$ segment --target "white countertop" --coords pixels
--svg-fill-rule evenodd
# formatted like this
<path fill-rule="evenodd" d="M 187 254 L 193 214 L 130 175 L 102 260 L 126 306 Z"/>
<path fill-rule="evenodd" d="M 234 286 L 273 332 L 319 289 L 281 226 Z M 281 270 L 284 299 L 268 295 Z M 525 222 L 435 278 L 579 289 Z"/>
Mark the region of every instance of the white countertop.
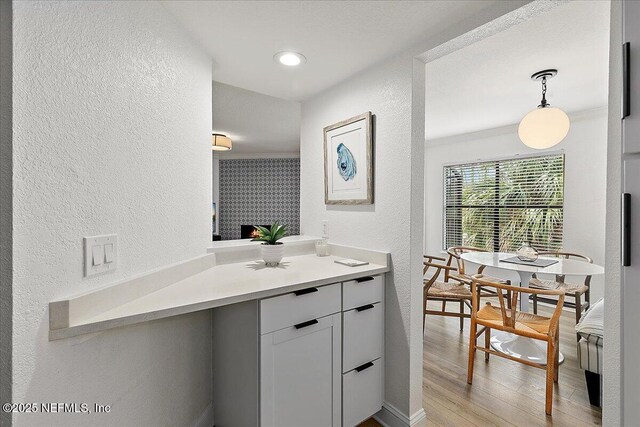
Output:
<path fill-rule="evenodd" d="M 80 295 L 75 302 L 73 298 L 50 303 L 50 315 L 52 319 L 61 320 L 62 327 L 51 326 L 49 338 L 53 340 L 178 315 L 225 305 L 273 296 L 308 287 L 325 285 L 389 271 L 389 254 L 353 248 L 353 258 L 366 259 L 366 253 L 371 253 L 370 264 L 357 267 L 349 267 L 333 262 L 338 258 L 349 257 L 351 248 L 335 245 L 333 253 L 337 254 L 322 258 L 310 253 L 285 256 L 280 265 L 274 268 L 266 267 L 262 261 L 243 261 L 212 266 L 147 293 L 134 292 L 122 283 L 113 286 L 114 291 L 109 294 L 109 288 L 98 290 L 100 296 Z M 83 315 L 86 298 L 91 298 L 92 309 Z M 95 304 L 99 305 L 104 301 L 105 310 L 96 309 Z M 132 298 L 123 298 L 122 292 L 126 292 Z M 74 310 L 73 303 L 80 307 Z"/>

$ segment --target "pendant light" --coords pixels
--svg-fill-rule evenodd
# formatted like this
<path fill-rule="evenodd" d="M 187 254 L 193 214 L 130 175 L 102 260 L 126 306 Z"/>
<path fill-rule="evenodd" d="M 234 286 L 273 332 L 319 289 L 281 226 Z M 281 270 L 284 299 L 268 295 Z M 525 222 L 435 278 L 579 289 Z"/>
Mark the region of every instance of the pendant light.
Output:
<path fill-rule="evenodd" d="M 213 133 L 212 136 L 212 150 L 217 151 L 228 151 L 232 149 L 232 142 L 230 138 L 225 135 L 221 134 Z"/>
<path fill-rule="evenodd" d="M 570 127 L 570 121 L 566 113 L 560 109 L 555 107 L 551 107 L 546 101 L 547 80 L 557 75 L 557 69 L 548 69 L 532 74 L 531 79 L 535 81 L 541 81 L 542 87 L 542 99 L 540 104 L 537 109 L 531 111 L 521 120 L 518 130 L 518 134 L 522 142 L 529 147 L 537 149 L 544 149 L 552 147 L 560 143 L 568 134 Z"/>

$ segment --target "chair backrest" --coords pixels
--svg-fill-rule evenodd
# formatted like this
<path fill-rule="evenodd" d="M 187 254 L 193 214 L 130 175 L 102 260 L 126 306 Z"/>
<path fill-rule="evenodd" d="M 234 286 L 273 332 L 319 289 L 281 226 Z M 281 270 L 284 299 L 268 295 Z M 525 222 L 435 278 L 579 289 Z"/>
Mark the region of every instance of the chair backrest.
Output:
<path fill-rule="evenodd" d="M 428 290 L 437 279 L 443 269 L 445 272 L 445 278 L 448 277 L 448 273 L 456 268 L 449 265 L 445 265 L 444 263 L 446 260 L 444 258 L 435 256 L 427 255 L 423 255 L 423 279 L 424 291 L 427 292 Z M 425 277 L 430 269 L 433 269 L 429 277 Z"/>
<path fill-rule="evenodd" d="M 550 256 L 558 258 L 571 259 L 576 259 L 584 261 L 589 263 L 593 263 L 593 259 L 585 255 L 575 253 L 559 251 L 543 251 L 538 254 L 545 256 Z"/>
<path fill-rule="evenodd" d="M 487 252 L 487 250 L 481 248 L 461 246 L 455 246 L 447 249 L 448 256 L 447 265 L 451 266 L 454 260 L 455 260 L 458 273 L 462 275 L 466 275 L 464 261 L 461 257 L 461 254 L 469 252 Z M 484 268 L 484 266 L 481 266 L 478 272 L 480 273 Z M 445 272 L 445 281 L 448 281 L 448 276 Z"/>
<path fill-rule="evenodd" d="M 478 286 L 481 286 L 483 290 L 489 288 L 494 288 L 498 299 L 503 327 L 498 329 L 516 333 L 516 325 L 518 301 L 523 294 L 552 295 L 558 297 L 558 302 L 551 318 L 549 331 L 552 333 L 556 330 L 563 307 L 565 292 L 562 290 L 548 290 L 536 289 L 511 285 L 510 281 L 502 282 L 497 282 L 490 280 L 484 278 L 482 274 L 473 275 L 471 288 L 472 294 L 472 317 L 477 316 L 478 306 Z M 535 336 L 536 334 L 532 333 L 528 334 L 522 331 L 517 331 L 518 335 Z M 511 300 L 507 300 L 510 294 Z"/>
<path fill-rule="evenodd" d="M 573 259 L 582 261 L 590 263 L 593 263 L 593 259 L 585 255 L 575 253 L 560 251 L 544 251 L 539 253 L 539 255 L 543 256 L 559 258 L 566 259 Z M 564 283 L 565 277 L 564 275 L 556 275 L 556 281 L 559 282 Z M 590 285 L 591 276 L 585 276 L 585 285 L 588 286 Z M 537 277 L 535 273 L 533 277 Z"/>

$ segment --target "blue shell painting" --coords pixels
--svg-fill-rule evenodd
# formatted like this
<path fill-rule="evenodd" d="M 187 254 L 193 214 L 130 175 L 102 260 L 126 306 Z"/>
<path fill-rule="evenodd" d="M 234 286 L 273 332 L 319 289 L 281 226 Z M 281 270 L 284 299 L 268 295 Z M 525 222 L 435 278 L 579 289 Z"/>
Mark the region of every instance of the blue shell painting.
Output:
<path fill-rule="evenodd" d="M 337 148 L 338 157 L 337 162 L 337 167 L 339 172 L 341 176 L 346 182 L 355 178 L 357 171 L 356 165 L 356 161 L 353 155 L 349 149 L 342 143 L 340 143 Z"/>

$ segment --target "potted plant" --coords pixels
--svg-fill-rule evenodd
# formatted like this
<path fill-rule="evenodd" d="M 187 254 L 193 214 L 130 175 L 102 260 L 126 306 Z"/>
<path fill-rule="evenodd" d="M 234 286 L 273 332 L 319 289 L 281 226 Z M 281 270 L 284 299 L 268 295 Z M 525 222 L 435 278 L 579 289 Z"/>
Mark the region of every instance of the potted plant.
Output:
<path fill-rule="evenodd" d="M 262 241 L 261 250 L 262 258 L 267 266 L 272 267 L 276 267 L 283 258 L 284 250 L 284 245 L 277 241 L 285 236 L 286 232 L 285 226 L 281 225 L 276 221 L 270 228 L 255 226 L 257 235 L 252 241 Z"/>

